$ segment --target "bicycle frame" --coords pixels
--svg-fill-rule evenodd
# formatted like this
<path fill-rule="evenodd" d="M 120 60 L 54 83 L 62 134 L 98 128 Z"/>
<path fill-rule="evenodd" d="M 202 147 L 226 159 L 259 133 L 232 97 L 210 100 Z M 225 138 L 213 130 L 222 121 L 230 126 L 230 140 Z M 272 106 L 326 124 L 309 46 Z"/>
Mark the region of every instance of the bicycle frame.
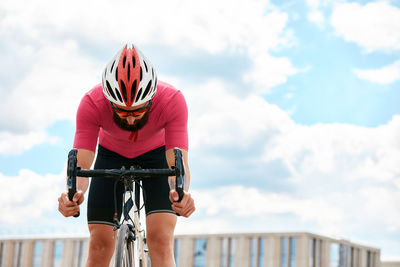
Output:
<path fill-rule="evenodd" d="M 124 196 L 123 215 L 122 222 L 118 227 L 114 227 L 114 231 L 121 227 L 125 232 L 125 229 L 129 229 L 129 235 L 133 236 L 133 241 L 129 240 L 130 244 L 126 244 L 128 253 L 129 253 L 128 258 L 135 262 L 133 266 L 146 267 L 148 266 L 148 258 L 146 244 L 146 238 L 145 231 L 142 227 L 140 219 L 140 198 L 142 190 L 135 190 L 139 185 L 136 183 L 139 181 L 134 181 L 128 178 L 124 180 L 125 191 Z M 120 248 L 117 247 L 117 249 L 125 249 L 124 247 Z M 139 252 L 136 254 L 133 252 L 135 251 Z M 135 184 L 135 188 L 131 187 Z M 117 252 L 117 258 L 118 256 L 118 250 Z M 127 227 L 122 226 L 126 225 Z"/>

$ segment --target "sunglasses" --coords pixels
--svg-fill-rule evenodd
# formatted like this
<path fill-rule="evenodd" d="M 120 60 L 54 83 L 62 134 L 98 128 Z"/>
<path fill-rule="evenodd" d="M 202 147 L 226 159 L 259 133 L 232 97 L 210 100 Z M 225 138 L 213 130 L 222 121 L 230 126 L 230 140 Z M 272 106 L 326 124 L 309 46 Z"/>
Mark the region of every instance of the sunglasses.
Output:
<path fill-rule="evenodd" d="M 137 109 L 129 111 L 127 110 L 116 107 L 110 100 L 110 102 L 112 109 L 119 115 L 123 117 L 131 116 L 136 117 L 138 117 L 145 113 L 150 107 L 152 101 L 150 100 L 148 104 L 144 107 Z"/>

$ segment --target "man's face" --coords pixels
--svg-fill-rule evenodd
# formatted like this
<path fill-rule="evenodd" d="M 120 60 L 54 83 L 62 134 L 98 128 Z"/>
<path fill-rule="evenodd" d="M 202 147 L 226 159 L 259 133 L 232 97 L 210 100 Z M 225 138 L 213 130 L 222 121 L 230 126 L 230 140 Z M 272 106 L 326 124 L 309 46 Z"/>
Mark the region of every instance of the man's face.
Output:
<path fill-rule="evenodd" d="M 114 104 L 112 104 L 113 112 L 113 119 L 117 126 L 122 129 L 128 131 L 136 132 L 137 131 L 144 127 L 148 120 L 149 116 L 150 104 L 152 103 L 145 103 L 145 104 L 138 106 L 134 108 L 129 108 L 118 106 Z M 127 114 L 124 114 L 123 110 L 124 111 L 130 112 L 142 109 L 147 107 L 141 115 L 135 116 Z"/>

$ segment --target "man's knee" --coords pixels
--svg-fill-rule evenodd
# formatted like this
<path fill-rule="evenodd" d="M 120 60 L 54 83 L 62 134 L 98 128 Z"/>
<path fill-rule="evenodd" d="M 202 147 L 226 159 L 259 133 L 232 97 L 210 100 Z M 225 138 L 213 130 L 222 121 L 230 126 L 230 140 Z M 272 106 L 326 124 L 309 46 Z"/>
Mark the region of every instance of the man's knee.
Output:
<path fill-rule="evenodd" d="M 150 246 L 153 246 L 168 247 L 172 245 L 173 245 L 173 241 L 174 237 L 173 234 L 168 233 L 166 232 L 160 231 L 157 233 L 153 232 L 153 233 L 148 232 L 147 235 L 147 241 Z"/>
<path fill-rule="evenodd" d="M 174 214 L 162 213 L 152 214 L 147 217 L 147 240 L 149 248 L 153 248 L 157 250 L 162 250 L 164 249 L 168 251 L 172 250 L 173 246 L 174 236 L 174 230 L 176 222 L 176 217 Z"/>
<path fill-rule="evenodd" d="M 94 256 L 99 257 L 111 258 L 113 254 L 115 247 L 115 233 L 112 226 L 107 225 L 95 224 L 90 224 L 89 227 L 90 235 L 89 250 L 89 254 Z"/>

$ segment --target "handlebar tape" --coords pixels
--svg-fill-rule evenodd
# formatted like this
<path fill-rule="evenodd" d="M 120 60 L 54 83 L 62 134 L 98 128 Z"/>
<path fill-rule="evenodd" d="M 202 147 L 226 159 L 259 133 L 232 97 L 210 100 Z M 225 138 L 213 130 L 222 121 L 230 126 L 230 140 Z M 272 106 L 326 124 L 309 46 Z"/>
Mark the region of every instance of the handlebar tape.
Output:
<path fill-rule="evenodd" d="M 77 149 L 73 149 L 69 152 L 68 157 L 67 176 L 68 176 L 67 181 L 68 193 L 68 197 L 71 202 L 76 192 L 76 183 L 77 163 Z M 80 216 L 80 212 L 78 210 L 78 213 L 74 215 L 74 217 L 78 217 Z"/>
<path fill-rule="evenodd" d="M 175 189 L 178 194 L 179 198 L 178 201 L 179 203 L 182 199 L 184 195 L 184 182 L 185 172 L 182 155 L 182 151 L 180 149 L 176 148 L 174 148 L 175 162 L 175 172 L 176 178 Z"/>

